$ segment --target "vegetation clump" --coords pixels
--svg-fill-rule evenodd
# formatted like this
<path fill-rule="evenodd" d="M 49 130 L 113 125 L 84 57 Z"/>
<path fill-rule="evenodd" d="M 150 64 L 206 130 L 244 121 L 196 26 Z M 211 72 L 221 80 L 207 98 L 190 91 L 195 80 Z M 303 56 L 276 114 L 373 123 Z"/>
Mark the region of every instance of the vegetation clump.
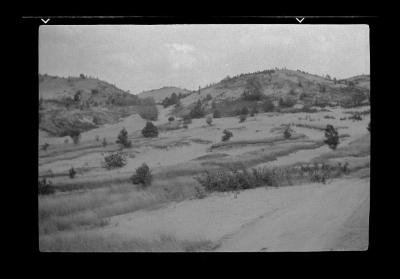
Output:
<path fill-rule="evenodd" d="M 189 114 L 191 118 L 200 118 L 204 117 L 205 113 L 204 107 L 203 106 L 200 100 L 198 100 L 195 104 L 193 108 L 191 110 Z"/>
<path fill-rule="evenodd" d="M 72 179 L 75 177 L 76 173 L 75 169 L 72 167 L 69 169 L 69 177 Z"/>
<path fill-rule="evenodd" d="M 144 186 L 148 186 L 151 184 L 152 180 L 152 176 L 151 171 L 147 164 L 143 163 L 140 167 L 137 168 L 135 173 L 131 178 L 132 183 L 135 184 L 141 184 Z"/>
<path fill-rule="evenodd" d="M 211 116 L 209 116 L 206 118 L 206 122 L 210 127 L 212 124 L 212 122 L 213 120 Z"/>
<path fill-rule="evenodd" d="M 158 129 L 152 122 L 148 121 L 146 124 L 146 125 L 142 130 L 142 135 L 145 137 L 158 137 Z"/>
<path fill-rule="evenodd" d="M 171 122 L 175 120 L 176 119 L 172 116 L 171 115 L 168 119 L 169 122 Z"/>
<path fill-rule="evenodd" d="M 127 162 L 125 153 L 120 152 L 113 152 L 115 153 L 110 153 L 104 157 L 103 167 L 104 166 L 107 170 L 118 168 L 125 166 Z"/>
<path fill-rule="evenodd" d="M 291 138 L 292 134 L 292 128 L 291 130 L 290 125 L 288 125 L 285 129 L 283 134 L 285 139 L 287 139 Z"/>
<path fill-rule="evenodd" d="M 219 110 L 215 109 L 213 113 L 213 118 L 221 118 L 221 112 Z"/>
<path fill-rule="evenodd" d="M 241 114 L 239 117 L 239 123 L 241 123 L 245 121 L 246 121 L 247 117 L 247 115 L 245 114 Z"/>
<path fill-rule="evenodd" d="M 124 127 L 120 132 L 116 141 L 117 144 L 119 144 L 124 148 L 130 148 L 132 145 L 131 141 L 128 140 L 128 133 L 126 129 Z"/>
<path fill-rule="evenodd" d="M 327 125 L 326 129 L 325 130 L 325 138 L 324 143 L 328 145 L 332 150 L 336 150 L 337 147 L 339 143 L 339 135 L 336 129 L 331 125 Z"/>
<path fill-rule="evenodd" d="M 223 131 L 223 135 L 221 140 L 225 142 L 225 141 L 229 141 L 230 138 L 233 137 L 233 133 L 230 131 L 226 129 Z"/>
<path fill-rule="evenodd" d="M 46 195 L 53 194 L 55 192 L 54 185 L 53 187 L 51 183 L 49 180 L 48 182 L 46 178 L 42 178 L 44 179 L 38 181 L 38 194 L 41 195 Z"/>

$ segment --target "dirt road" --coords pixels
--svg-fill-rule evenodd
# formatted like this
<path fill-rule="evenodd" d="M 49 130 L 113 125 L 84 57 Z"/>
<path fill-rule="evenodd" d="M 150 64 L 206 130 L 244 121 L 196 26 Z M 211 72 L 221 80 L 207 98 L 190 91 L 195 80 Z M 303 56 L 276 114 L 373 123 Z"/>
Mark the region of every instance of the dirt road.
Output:
<path fill-rule="evenodd" d="M 226 236 L 217 251 L 318 251 L 341 250 L 366 250 L 368 246 L 369 202 L 369 184 L 362 180 L 356 181 L 341 180 L 319 189 L 302 202 L 273 212 L 267 212 L 245 226 L 235 234 Z"/>

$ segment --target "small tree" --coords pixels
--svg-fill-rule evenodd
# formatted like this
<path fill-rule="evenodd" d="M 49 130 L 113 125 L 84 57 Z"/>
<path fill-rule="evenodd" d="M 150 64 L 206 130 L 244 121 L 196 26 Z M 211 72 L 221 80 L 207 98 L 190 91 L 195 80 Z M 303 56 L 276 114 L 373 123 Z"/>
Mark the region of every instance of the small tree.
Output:
<path fill-rule="evenodd" d="M 46 178 L 42 178 L 44 179 L 38 181 L 38 194 L 41 195 L 47 195 L 52 194 L 56 191 L 55 190 L 54 186 L 51 185 L 51 182 L 46 180 Z"/>
<path fill-rule="evenodd" d="M 191 109 L 190 113 L 190 117 L 193 118 L 201 118 L 205 115 L 205 111 L 200 100 L 198 100 L 195 104 L 193 108 Z"/>
<path fill-rule="evenodd" d="M 175 120 L 176 119 L 172 116 L 168 118 L 168 121 L 171 122 Z"/>
<path fill-rule="evenodd" d="M 225 129 L 223 132 L 223 135 L 221 140 L 224 141 L 229 141 L 230 138 L 233 137 L 233 133 L 230 131 Z"/>
<path fill-rule="evenodd" d="M 158 131 L 157 127 L 151 122 L 149 120 L 146 124 L 146 125 L 142 130 L 142 135 L 145 137 L 157 137 L 158 135 Z"/>
<path fill-rule="evenodd" d="M 72 179 L 75 177 L 76 173 L 75 169 L 72 167 L 69 169 L 69 177 Z"/>
<path fill-rule="evenodd" d="M 128 133 L 126 129 L 124 127 L 120 132 L 117 139 L 116 143 L 121 145 L 121 146 L 126 148 L 130 148 L 132 145 L 131 141 L 128 140 Z"/>
<path fill-rule="evenodd" d="M 246 117 L 249 113 L 249 111 L 247 107 L 245 106 L 240 110 L 240 114 L 242 115 L 246 115 Z"/>
<path fill-rule="evenodd" d="M 99 135 L 96 135 L 95 137 L 95 141 L 97 141 L 97 143 L 100 139 Z"/>
<path fill-rule="evenodd" d="M 252 116 L 252 117 L 256 115 L 258 113 L 257 106 L 253 106 L 252 110 L 250 112 L 250 116 Z"/>
<path fill-rule="evenodd" d="M 337 147 L 339 143 L 339 135 L 336 129 L 331 125 L 327 125 L 326 129 L 325 130 L 325 138 L 324 143 L 326 143 L 332 150 L 336 150 Z"/>
<path fill-rule="evenodd" d="M 245 121 L 246 121 L 247 117 L 247 115 L 243 114 L 242 113 L 239 117 L 239 123 L 241 123 Z"/>
<path fill-rule="evenodd" d="M 143 163 L 139 168 L 137 168 L 135 173 L 131 178 L 132 183 L 135 184 L 141 184 L 144 186 L 148 186 L 151 184 L 152 180 L 152 176 L 151 171 L 147 164 Z"/>
<path fill-rule="evenodd" d="M 206 121 L 206 122 L 210 127 L 212 124 L 212 122 L 213 120 L 211 116 L 207 116 Z"/>
<path fill-rule="evenodd" d="M 292 132 L 289 125 L 285 128 L 285 129 L 283 134 L 285 139 L 287 139 L 291 138 Z"/>
<path fill-rule="evenodd" d="M 76 130 L 74 130 L 70 132 L 69 135 L 73 141 L 74 144 L 79 144 L 81 136 L 80 131 Z"/>

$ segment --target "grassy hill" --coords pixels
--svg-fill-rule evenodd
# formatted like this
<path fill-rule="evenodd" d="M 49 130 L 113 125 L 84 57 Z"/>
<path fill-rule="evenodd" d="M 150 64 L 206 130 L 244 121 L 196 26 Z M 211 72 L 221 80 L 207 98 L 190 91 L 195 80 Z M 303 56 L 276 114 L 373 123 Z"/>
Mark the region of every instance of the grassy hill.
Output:
<path fill-rule="evenodd" d="M 340 105 L 349 107 L 359 105 L 367 100 L 369 95 L 369 76 L 360 76 L 344 80 L 340 80 L 332 79 L 308 73 L 298 70 L 276 69 L 274 70 L 268 70 L 228 77 L 216 83 L 203 88 L 181 99 L 182 108 L 174 111 L 174 113 L 179 116 L 186 114 L 195 103 L 200 99 L 208 113 L 212 111 L 212 105 L 230 116 L 236 110 L 243 106 L 252 107 L 256 106 L 261 108 L 261 102 L 267 96 L 278 105 L 280 99 L 292 99 L 294 104 L 298 104 L 309 107 L 315 106 Z M 243 92 L 247 91 L 251 91 L 254 83 L 256 83 L 262 98 L 255 100 L 247 100 L 243 98 Z"/>
<path fill-rule="evenodd" d="M 45 75 L 39 75 L 39 129 L 53 136 L 64 136 L 70 134 L 72 130 L 77 130 L 81 132 L 95 128 L 103 124 L 117 123 L 121 117 L 126 117 L 132 114 L 139 114 L 143 119 L 156 120 L 158 112 L 155 104 L 153 100 L 139 98 L 139 97 L 124 91 L 109 83 L 93 78 L 89 78 L 84 76 L 67 78 Z"/>
<path fill-rule="evenodd" d="M 163 87 L 161 88 L 152 90 L 144 91 L 137 95 L 141 98 L 146 98 L 151 97 L 158 103 L 159 103 L 164 99 L 169 96 L 173 93 L 179 94 L 180 93 L 184 95 L 190 93 L 190 91 L 186 89 L 184 89 L 177 87 Z"/>

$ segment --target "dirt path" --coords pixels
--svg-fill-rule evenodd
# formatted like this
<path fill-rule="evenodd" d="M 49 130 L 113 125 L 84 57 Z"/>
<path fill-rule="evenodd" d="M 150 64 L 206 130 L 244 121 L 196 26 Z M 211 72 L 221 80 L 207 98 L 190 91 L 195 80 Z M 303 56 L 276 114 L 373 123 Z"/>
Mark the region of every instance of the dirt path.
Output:
<path fill-rule="evenodd" d="M 302 202 L 298 202 L 285 208 L 268 212 L 260 216 L 252 222 L 248 223 L 235 233 L 224 237 L 220 246 L 216 251 L 316 251 L 339 250 L 364 250 L 368 248 L 369 191 L 369 181 L 361 180 L 341 180 L 319 189 Z"/>

